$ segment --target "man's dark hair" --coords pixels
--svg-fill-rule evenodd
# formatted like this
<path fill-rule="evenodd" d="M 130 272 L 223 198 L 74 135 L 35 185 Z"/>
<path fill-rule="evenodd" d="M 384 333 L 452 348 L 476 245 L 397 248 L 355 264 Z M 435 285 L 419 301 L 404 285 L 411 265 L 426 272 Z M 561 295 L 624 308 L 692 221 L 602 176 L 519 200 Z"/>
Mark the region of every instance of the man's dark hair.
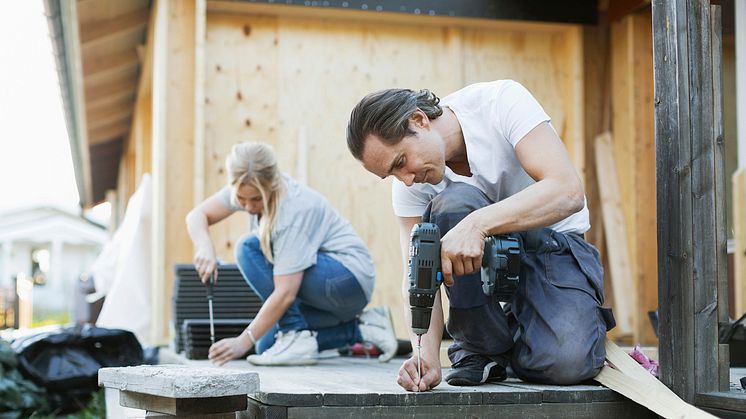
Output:
<path fill-rule="evenodd" d="M 405 136 L 415 134 L 408 126 L 408 121 L 411 115 L 418 109 L 422 110 L 430 119 L 435 119 L 442 114 L 442 109 L 438 104 L 440 99 L 425 88 L 417 92 L 407 89 L 388 89 L 368 94 L 352 109 L 347 129 L 347 144 L 350 151 L 356 159 L 362 160 L 365 138 L 372 134 L 377 136 L 385 143 L 391 145 L 395 144 L 402 140 Z"/>

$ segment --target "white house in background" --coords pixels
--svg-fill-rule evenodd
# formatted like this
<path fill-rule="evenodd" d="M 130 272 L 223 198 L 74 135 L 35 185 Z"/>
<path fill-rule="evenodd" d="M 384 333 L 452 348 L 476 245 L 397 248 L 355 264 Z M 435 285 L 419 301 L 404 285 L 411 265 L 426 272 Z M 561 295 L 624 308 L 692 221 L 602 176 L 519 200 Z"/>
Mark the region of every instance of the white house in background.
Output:
<path fill-rule="evenodd" d="M 14 288 L 14 277 L 20 276 L 34 279 L 33 294 L 33 309 L 35 314 L 42 314 L 68 312 L 72 321 L 73 315 L 75 290 L 79 275 L 89 269 L 110 236 L 107 229 L 82 217 L 54 207 L 31 207 L 8 210 L 0 213 L 0 288 Z"/>

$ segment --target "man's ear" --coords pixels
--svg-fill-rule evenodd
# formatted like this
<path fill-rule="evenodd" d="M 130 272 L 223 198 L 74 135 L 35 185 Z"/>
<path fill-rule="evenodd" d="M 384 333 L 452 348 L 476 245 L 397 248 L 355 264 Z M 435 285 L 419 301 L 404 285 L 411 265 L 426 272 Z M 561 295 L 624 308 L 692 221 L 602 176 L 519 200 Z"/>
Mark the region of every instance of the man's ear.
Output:
<path fill-rule="evenodd" d="M 429 119 L 425 113 L 421 109 L 416 109 L 412 114 L 409 119 L 409 123 L 418 128 L 429 128 Z"/>

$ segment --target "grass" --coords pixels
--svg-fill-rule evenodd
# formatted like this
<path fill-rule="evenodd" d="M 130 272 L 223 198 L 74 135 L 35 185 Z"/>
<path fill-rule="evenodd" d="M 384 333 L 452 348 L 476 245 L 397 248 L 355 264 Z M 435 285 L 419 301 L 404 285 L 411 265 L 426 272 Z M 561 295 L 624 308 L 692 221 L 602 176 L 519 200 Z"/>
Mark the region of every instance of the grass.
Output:
<path fill-rule="evenodd" d="M 58 324 L 63 325 L 70 323 L 70 317 L 69 313 L 65 312 L 54 312 L 52 313 L 46 313 L 35 316 L 32 320 L 31 328 L 41 327 L 45 326 Z"/>

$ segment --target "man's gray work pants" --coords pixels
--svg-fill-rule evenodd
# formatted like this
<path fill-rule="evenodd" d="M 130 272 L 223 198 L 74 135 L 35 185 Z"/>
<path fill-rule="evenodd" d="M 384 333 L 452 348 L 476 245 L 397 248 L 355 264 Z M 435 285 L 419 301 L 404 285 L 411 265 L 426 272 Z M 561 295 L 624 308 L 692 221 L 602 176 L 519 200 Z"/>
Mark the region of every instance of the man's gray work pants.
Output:
<path fill-rule="evenodd" d="M 595 376 L 603 365 L 605 357 L 604 339 L 607 329 L 608 309 L 603 309 L 603 269 L 600 263 L 598 251 L 578 234 L 564 234 L 546 228 L 511 234 L 519 240 L 522 248 L 519 287 L 510 304 L 504 310 L 495 299 L 486 296 L 481 289 L 480 272 L 456 277 L 452 287 L 446 288 L 450 304 L 449 318 L 446 326 L 455 343 L 447 351 L 453 364 L 471 354 L 481 354 L 507 367 L 508 362 L 518 377 L 527 381 L 551 384 L 575 384 Z M 476 187 L 462 183 L 452 183 L 431 201 L 423 217 L 423 221 L 437 223 L 443 235 L 474 210 L 492 204 L 488 197 Z"/>

